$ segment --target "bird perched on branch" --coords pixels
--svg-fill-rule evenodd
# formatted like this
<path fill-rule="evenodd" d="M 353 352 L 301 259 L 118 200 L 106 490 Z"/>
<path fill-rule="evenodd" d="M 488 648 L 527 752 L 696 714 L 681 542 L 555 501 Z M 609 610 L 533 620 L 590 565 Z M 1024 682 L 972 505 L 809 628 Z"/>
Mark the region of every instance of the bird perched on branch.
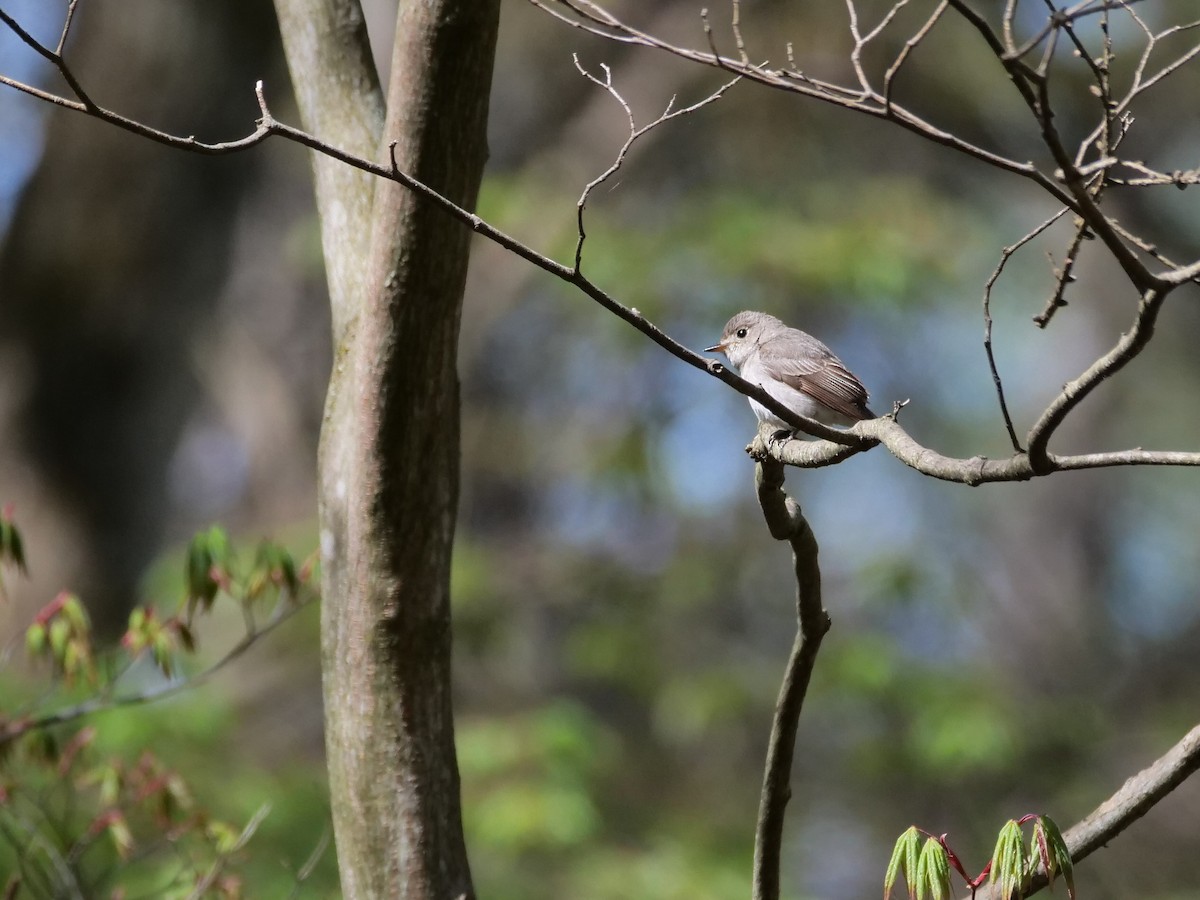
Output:
<path fill-rule="evenodd" d="M 825 344 L 803 331 L 789 327 L 776 317 L 761 312 L 743 311 L 731 318 L 725 326 L 720 341 L 704 352 L 722 352 L 742 378 L 761 387 L 787 408 L 823 424 L 845 426 L 876 416 L 867 406 L 869 395 L 862 383 Z M 768 423 L 790 434 L 794 429 L 753 398 L 750 403 L 759 421 Z"/>

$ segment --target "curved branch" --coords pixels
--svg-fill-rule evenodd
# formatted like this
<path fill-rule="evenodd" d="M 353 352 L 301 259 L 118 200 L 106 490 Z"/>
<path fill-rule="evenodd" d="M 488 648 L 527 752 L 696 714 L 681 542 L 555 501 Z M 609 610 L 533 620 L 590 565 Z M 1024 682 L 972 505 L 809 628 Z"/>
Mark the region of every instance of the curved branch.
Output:
<path fill-rule="evenodd" d="M 1070 412 L 1104 380 L 1119 371 L 1143 350 L 1152 337 L 1156 321 L 1165 293 L 1156 289 L 1149 289 L 1142 296 L 1133 325 L 1109 352 L 1102 356 L 1075 380 L 1065 385 L 1062 391 L 1048 407 L 1030 431 L 1027 441 L 1029 458 L 1034 470 L 1040 474 L 1052 470 L 1053 464 L 1047 450 L 1050 437 Z"/>
<path fill-rule="evenodd" d="M 832 623 L 822 604 L 817 541 L 797 502 L 784 493 L 784 467 L 779 461 L 769 458 L 757 463 L 755 476 L 758 499 L 771 534 L 776 540 L 788 540 L 792 546 L 797 592 L 798 628 L 789 657 L 775 710 L 769 742 L 756 829 L 753 874 L 753 900 L 776 900 L 779 894 L 781 847 L 785 810 L 791 796 L 790 780 L 799 719 L 821 642 Z"/>

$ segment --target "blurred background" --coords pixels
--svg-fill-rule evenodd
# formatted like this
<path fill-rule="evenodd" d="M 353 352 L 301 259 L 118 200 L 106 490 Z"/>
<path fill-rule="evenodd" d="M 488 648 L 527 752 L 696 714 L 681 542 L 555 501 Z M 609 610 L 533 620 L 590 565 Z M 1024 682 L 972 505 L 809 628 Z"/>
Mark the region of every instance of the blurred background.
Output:
<path fill-rule="evenodd" d="M 482 898 L 745 897 L 754 824 L 769 719 L 795 624 L 790 552 L 766 534 L 744 448 L 755 427 L 746 399 L 680 363 L 585 298 L 481 239 L 475 247 L 462 330 L 463 494 L 454 572 L 459 747 L 469 848 Z M 32 571 L 0 607 L 5 691 L 26 677 L 14 648 L 34 612 L 64 586 L 79 592 L 110 639 L 137 602 L 177 603 L 180 549 L 195 530 L 219 521 L 248 542 L 270 533 L 304 553 L 315 544 L 314 462 L 330 353 L 324 281 L 306 151 L 278 140 L 239 156 L 208 158 L 178 153 L 6 90 L 0 99 L 0 501 L 15 503 Z M 1070 826 L 1200 720 L 1200 483 L 1194 470 L 1103 470 L 973 489 L 922 478 L 879 449 L 831 469 L 788 473 L 821 545 L 826 604 L 833 619 L 801 724 L 784 856 L 786 897 L 876 897 L 893 841 L 910 824 L 945 833 L 970 870 L 982 868 L 1003 820 L 1036 811 Z M 590 202 L 584 269 L 595 282 L 695 349 L 714 344 L 727 317 L 745 307 L 768 311 L 828 342 L 870 388 L 877 412 L 911 398 L 903 418 L 916 439 L 949 455 L 1010 453 L 983 351 L 982 291 L 1001 251 L 1056 210 L 1032 185 L 863 117 L 743 83 L 718 103 L 649 133 Z M 100 719 L 105 746 L 151 746 L 216 814 L 240 821 L 273 803 L 243 865 L 247 897 L 278 897 L 327 828 L 315 607 L 212 683 L 170 703 Z M 612 159 L 627 134 L 623 110 L 573 67 L 605 64 L 641 122 L 714 91 L 722 73 L 584 35 L 519 0 L 505 0 L 492 100 L 491 155 L 479 212 L 503 229 L 560 260 L 571 257 L 578 194 Z M 216 142 L 252 131 L 258 78 L 277 117 L 297 122 L 269 2 L 81 4 L 69 57 L 96 102 L 162 129 Z M 1066 306 L 1044 332 L 1035 327 L 1070 233 L 1060 224 L 1015 257 L 993 294 L 996 351 L 1018 432 L 1131 323 L 1137 298 L 1099 248 L 1086 246 Z M 1153 346 L 1074 413 L 1052 449 L 1195 448 L 1200 437 L 1195 290 L 1181 290 L 1165 307 Z M 1029 114 L 971 30 L 949 20 L 907 65 L 898 98 L 941 127 L 1019 159 L 1043 160 Z M 1077 873 L 1081 898 L 1195 898 L 1200 786 L 1187 783 Z M 742 23 L 751 58 L 784 62 L 788 41 L 805 72 L 849 84 L 850 37 L 842 5 L 743 2 Z M 1162 171 L 1196 166 L 1198 67 L 1193 64 L 1146 95 L 1126 149 Z M 1165 188 L 1110 196 L 1114 214 L 1174 258 L 1195 258 L 1200 225 L 1191 194 Z M 642 29 L 691 46 L 705 46 L 696 2 L 613 5 Z M 1059 128 L 1076 141 L 1094 125 L 1086 71 L 1064 51 L 1056 72 Z M 2 73 L 62 90 L 49 69 L 8 35 L 0 35 Z M 66 4 L 19 0 L 4 8 L 53 46 Z M 864 59 L 878 77 L 928 8 L 917 3 Z M 1124 19 L 1113 29 L 1122 79 L 1141 53 L 1140 33 Z M 207 625 L 203 646 L 214 655 L 241 633 L 235 610 Z M 329 850 L 299 895 L 336 896 L 336 870 Z M 1152 25 L 1187 19 L 1184 0 L 1137 6 Z M 388 45 L 387 2 L 366 0 L 378 49 Z M 725 7 L 710 10 L 719 46 L 733 51 Z M 861 2 L 864 21 L 876 21 L 885 4 Z"/>

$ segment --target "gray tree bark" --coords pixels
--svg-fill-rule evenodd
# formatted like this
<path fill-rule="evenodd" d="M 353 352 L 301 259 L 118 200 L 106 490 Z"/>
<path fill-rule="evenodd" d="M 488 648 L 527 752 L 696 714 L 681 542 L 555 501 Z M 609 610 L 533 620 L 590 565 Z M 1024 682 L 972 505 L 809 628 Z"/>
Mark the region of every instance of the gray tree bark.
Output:
<path fill-rule="evenodd" d="M 326 740 L 337 851 L 345 897 L 455 898 L 473 893 L 463 836 L 451 706 L 449 572 L 458 493 L 459 453 L 458 386 L 455 362 L 470 232 L 396 183 L 377 181 L 330 160 L 317 158 L 314 164 L 334 323 L 334 359 L 320 453 L 320 505 L 323 597 L 322 638 Z M 370 56 L 360 8 L 355 0 L 276 0 L 288 61 L 306 129 L 351 153 L 387 160 L 392 141 L 398 166 L 463 206 L 473 208 L 486 155 L 486 120 L 499 8 L 498 0 L 405 0 L 400 4 L 386 110 Z"/>

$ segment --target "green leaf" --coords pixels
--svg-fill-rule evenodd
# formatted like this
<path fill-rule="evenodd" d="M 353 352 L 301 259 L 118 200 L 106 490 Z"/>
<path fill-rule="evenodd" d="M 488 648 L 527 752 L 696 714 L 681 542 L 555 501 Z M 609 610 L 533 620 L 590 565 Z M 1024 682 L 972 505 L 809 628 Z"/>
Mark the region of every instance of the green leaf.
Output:
<path fill-rule="evenodd" d="M 218 526 L 213 526 L 206 531 L 197 533 L 189 544 L 186 563 L 187 605 L 189 619 L 197 605 L 208 611 L 221 587 L 218 574 L 228 580 L 232 557 L 232 550 L 227 534 Z"/>
<path fill-rule="evenodd" d="M 201 534 L 196 536 L 189 545 L 186 564 L 186 574 L 188 609 L 189 618 L 196 605 L 202 605 L 205 609 L 209 608 L 216 594 L 217 586 L 211 576 L 212 560 L 205 537 Z"/>
<path fill-rule="evenodd" d="M 134 842 L 132 834 L 124 816 L 115 812 L 110 818 L 107 828 L 108 833 L 118 855 L 122 859 L 128 859 L 134 847 Z"/>
<path fill-rule="evenodd" d="M 28 575 L 27 570 L 21 534 L 19 530 L 9 517 L 10 513 L 6 510 L 3 516 L 0 516 L 0 563 L 8 562 L 14 565 L 21 574 Z"/>
<path fill-rule="evenodd" d="M 122 780 L 121 773 L 116 765 L 108 764 L 102 770 L 99 781 L 99 794 L 101 804 L 106 807 L 115 805 L 119 797 Z"/>
<path fill-rule="evenodd" d="M 47 641 L 47 628 L 42 624 L 36 622 L 26 631 L 26 648 L 28 653 L 32 656 L 40 655 L 45 649 Z"/>
<path fill-rule="evenodd" d="M 920 834 L 916 826 L 911 826 L 896 841 L 885 875 L 883 898 L 888 900 L 898 876 L 903 875 L 910 899 L 916 894 L 912 876 L 915 871 L 915 863 L 919 852 Z"/>
<path fill-rule="evenodd" d="M 922 897 L 927 890 L 934 900 L 948 900 L 951 891 L 949 862 L 946 851 L 940 841 L 932 837 L 927 839 L 921 850 L 917 866 L 918 898 Z"/>
<path fill-rule="evenodd" d="M 75 634 L 83 636 L 90 632 L 90 621 L 86 611 L 76 594 L 67 594 L 62 606 L 62 614 L 70 624 Z"/>
<path fill-rule="evenodd" d="M 299 580 L 295 564 L 289 552 L 281 546 L 271 541 L 263 541 L 258 547 L 256 562 L 256 569 L 262 572 L 267 579 L 293 596 L 299 590 Z"/>
<path fill-rule="evenodd" d="M 157 666 L 164 676 L 170 678 L 173 673 L 173 657 L 174 643 L 171 636 L 168 632 L 160 630 L 154 637 L 151 647 L 152 656 Z"/>
<path fill-rule="evenodd" d="M 237 848 L 239 837 L 239 832 L 229 824 L 218 821 L 210 821 L 206 830 L 209 838 L 212 842 L 218 854 L 227 855 Z"/>
<path fill-rule="evenodd" d="M 69 623 L 64 619 L 57 617 L 49 624 L 49 642 L 54 659 L 62 661 L 71 630 Z"/>
<path fill-rule="evenodd" d="M 913 839 L 908 844 L 906 848 L 905 868 L 910 900 L 914 900 L 918 888 L 917 875 L 920 853 L 920 831 L 914 826 L 909 829 L 913 834 Z"/>
<path fill-rule="evenodd" d="M 1042 828 L 1045 842 L 1052 862 L 1052 867 L 1047 865 L 1047 873 L 1050 878 L 1051 888 L 1056 874 L 1061 873 L 1067 888 L 1069 900 L 1075 900 L 1076 895 L 1073 874 L 1073 867 L 1069 849 L 1056 823 L 1047 816 L 1039 816 L 1037 822 Z"/>
<path fill-rule="evenodd" d="M 1019 824 L 1014 820 L 1009 820 L 999 834 L 993 857 L 993 864 L 989 878 L 990 882 L 1000 881 L 1001 896 L 1006 900 L 1015 894 L 1018 898 L 1022 896 L 1022 887 L 1026 873 L 1025 868 L 1024 841 Z"/>
<path fill-rule="evenodd" d="M 1052 890 L 1055 874 L 1054 861 L 1050 853 L 1044 829 L 1039 818 L 1035 819 L 1029 847 L 1029 854 L 1030 860 L 1039 860 L 1047 875 L 1048 885 Z"/>

